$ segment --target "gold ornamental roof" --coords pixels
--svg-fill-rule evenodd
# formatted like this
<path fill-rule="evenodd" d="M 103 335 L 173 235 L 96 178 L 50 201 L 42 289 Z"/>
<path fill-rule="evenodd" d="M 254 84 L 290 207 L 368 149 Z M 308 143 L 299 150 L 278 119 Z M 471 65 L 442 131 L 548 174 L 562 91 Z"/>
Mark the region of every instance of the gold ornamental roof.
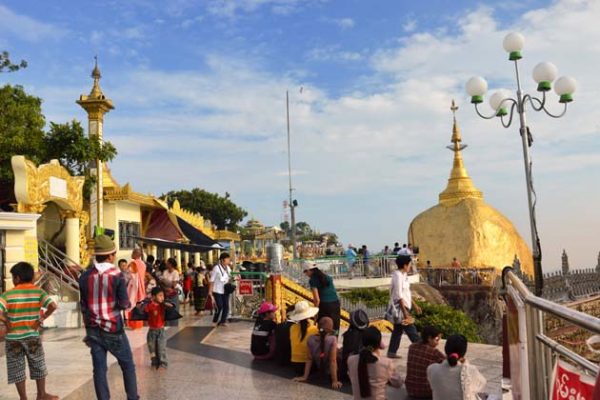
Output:
<path fill-rule="evenodd" d="M 458 108 L 453 99 L 451 109 L 454 115 L 453 122 L 452 139 L 451 137 L 452 146 L 447 146 L 454 154 L 453 165 L 446 189 L 440 193 L 439 198 L 440 204 L 447 206 L 453 205 L 464 199 L 470 198 L 483 199 L 483 193 L 476 188 L 469 175 L 464 165 L 461 152 L 468 146 L 461 144 L 462 140 L 456 119 L 456 111 Z"/>

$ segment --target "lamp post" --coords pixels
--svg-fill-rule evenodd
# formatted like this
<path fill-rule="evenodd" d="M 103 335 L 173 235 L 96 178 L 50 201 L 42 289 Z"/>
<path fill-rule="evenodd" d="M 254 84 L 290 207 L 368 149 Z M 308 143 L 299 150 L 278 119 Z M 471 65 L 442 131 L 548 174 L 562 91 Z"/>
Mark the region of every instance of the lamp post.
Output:
<path fill-rule="evenodd" d="M 517 86 L 516 97 L 511 97 L 511 93 L 506 90 L 498 90 L 489 98 L 489 103 L 494 111 L 492 115 L 485 115 L 480 111 L 479 106 L 482 102 L 488 86 L 486 80 L 480 77 L 472 77 L 466 84 L 466 90 L 469 95 L 478 115 L 485 119 L 492 119 L 498 117 L 505 128 L 511 126 L 515 112 L 519 115 L 519 132 L 522 143 L 531 233 L 534 270 L 535 293 L 538 297 L 542 294 L 543 284 L 542 255 L 536 220 L 535 209 L 537 201 L 532 178 L 532 165 L 529 150 L 533 143 L 533 139 L 526 118 L 526 110 L 528 105 L 535 111 L 543 111 L 552 118 L 559 118 L 565 115 L 568 103 L 573 100 L 573 94 L 576 89 L 576 82 L 573 78 L 565 76 L 559 78 L 555 81 L 558 71 L 554 64 L 547 62 L 539 63 L 533 70 L 533 78 L 538 84 L 537 91 L 541 93 L 541 97 L 523 93 L 522 89 L 518 62 L 522 57 L 521 51 L 524 44 L 524 37 L 518 33 L 510 33 L 504 38 L 503 47 L 509 54 L 509 60 L 514 62 L 516 81 Z M 554 81 L 554 91 L 560 96 L 559 103 L 564 104 L 561 113 L 555 114 L 547 110 L 547 92 L 551 90 Z"/>
<path fill-rule="evenodd" d="M 289 105 L 289 94 L 286 90 L 286 110 L 287 132 L 288 167 L 289 189 L 289 204 L 291 215 L 291 238 L 293 250 L 292 251 L 292 256 L 294 260 L 298 257 L 296 245 L 297 246 L 296 232 L 295 209 L 299 203 L 293 199 L 292 173 L 291 166 L 291 151 L 290 128 Z"/>

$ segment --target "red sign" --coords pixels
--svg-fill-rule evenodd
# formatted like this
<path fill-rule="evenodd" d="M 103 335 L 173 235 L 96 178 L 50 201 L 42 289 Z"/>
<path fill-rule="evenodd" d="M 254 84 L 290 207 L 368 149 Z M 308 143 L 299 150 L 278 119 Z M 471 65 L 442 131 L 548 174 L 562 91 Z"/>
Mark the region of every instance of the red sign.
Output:
<path fill-rule="evenodd" d="M 554 400 L 570 399 L 577 400 L 591 400 L 594 389 L 594 379 L 580 372 L 574 367 L 560 360 L 557 360 L 554 370 L 551 389 L 551 399 Z"/>
<path fill-rule="evenodd" d="M 253 282 L 250 280 L 240 280 L 239 283 L 239 295 L 248 296 L 254 295 L 253 294 Z"/>

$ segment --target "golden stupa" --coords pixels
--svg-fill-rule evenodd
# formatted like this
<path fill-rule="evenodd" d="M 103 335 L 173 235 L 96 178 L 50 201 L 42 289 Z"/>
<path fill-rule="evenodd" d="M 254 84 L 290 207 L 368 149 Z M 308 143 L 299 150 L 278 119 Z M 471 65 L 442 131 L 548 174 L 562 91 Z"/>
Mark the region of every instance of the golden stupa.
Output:
<path fill-rule="evenodd" d="M 409 242 L 418 247 L 420 263 L 423 266 L 428 259 L 433 267 L 450 267 L 455 257 L 463 267 L 475 267 L 482 268 L 493 267 L 499 269 L 512 265 L 515 257 L 519 259 L 522 271 L 529 275 L 533 275 L 532 255 L 529 248 L 509 219 L 484 201 L 482 192 L 475 187 L 464 166 L 461 152 L 466 146 L 461 143 L 461 136 L 457 125 L 455 113 L 458 108 L 453 101 L 451 109 L 454 115 L 452 138 L 452 146 L 447 147 L 454 152 L 453 166 L 446 189 L 439 196 L 439 204 L 421 213 L 411 221 L 408 233 Z"/>

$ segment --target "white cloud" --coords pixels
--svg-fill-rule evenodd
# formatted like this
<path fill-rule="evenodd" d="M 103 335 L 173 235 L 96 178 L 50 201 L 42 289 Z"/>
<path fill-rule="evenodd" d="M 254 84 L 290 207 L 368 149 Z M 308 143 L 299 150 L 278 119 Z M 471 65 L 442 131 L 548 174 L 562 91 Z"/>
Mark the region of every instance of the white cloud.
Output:
<path fill-rule="evenodd" d="M 233 18 L 239 13 L 249 13 L 254 12 L 264 7 L 267 7 L 275 14 L 287 15 L 296 11 L 300 8 L 302 4 L 308 2 L 301 0 L 224 0 L 211 0 L 208 4 L 208 12 L 213 15 L 221 17 Z"/>
<path fill-rule="evenodd" d="M 0 34 L 5 33 L 23 40 L 31 42 L 37 42 L 49 39 L 59 39 L 66 35 L 67 31 L 64 29 L 45 22 L 42 22 L 28 16 L 18 14 L 14 12 L 7 7 L 0 4 Z"/>
<path fill-rule="evenodd" d="M 417 27 L 417 20 L 413 18 L 409 19 L 402 25 L 403 30 L 408 33 L 415 31 Z"/>
<path fill-rule="evenodd" d="M 355 21 L 351 18 L 341 18 L 339 19 L 332 19 L 331 21 L 341 29 L 343 30 L 353 28 L 355 25 Z"/>
<path fill-rule="evenodd" d="M 307 53 L 307 57 L 312 60 L 319 61 L 336 61 L 340 62 L 359 61 L 364 58 L 362 54 L 358 52 L 352 51 L 348 51 L 340 50 L 338 45 L 333 46 L 323 47 L 317 47 L 312 49 Z"/>

